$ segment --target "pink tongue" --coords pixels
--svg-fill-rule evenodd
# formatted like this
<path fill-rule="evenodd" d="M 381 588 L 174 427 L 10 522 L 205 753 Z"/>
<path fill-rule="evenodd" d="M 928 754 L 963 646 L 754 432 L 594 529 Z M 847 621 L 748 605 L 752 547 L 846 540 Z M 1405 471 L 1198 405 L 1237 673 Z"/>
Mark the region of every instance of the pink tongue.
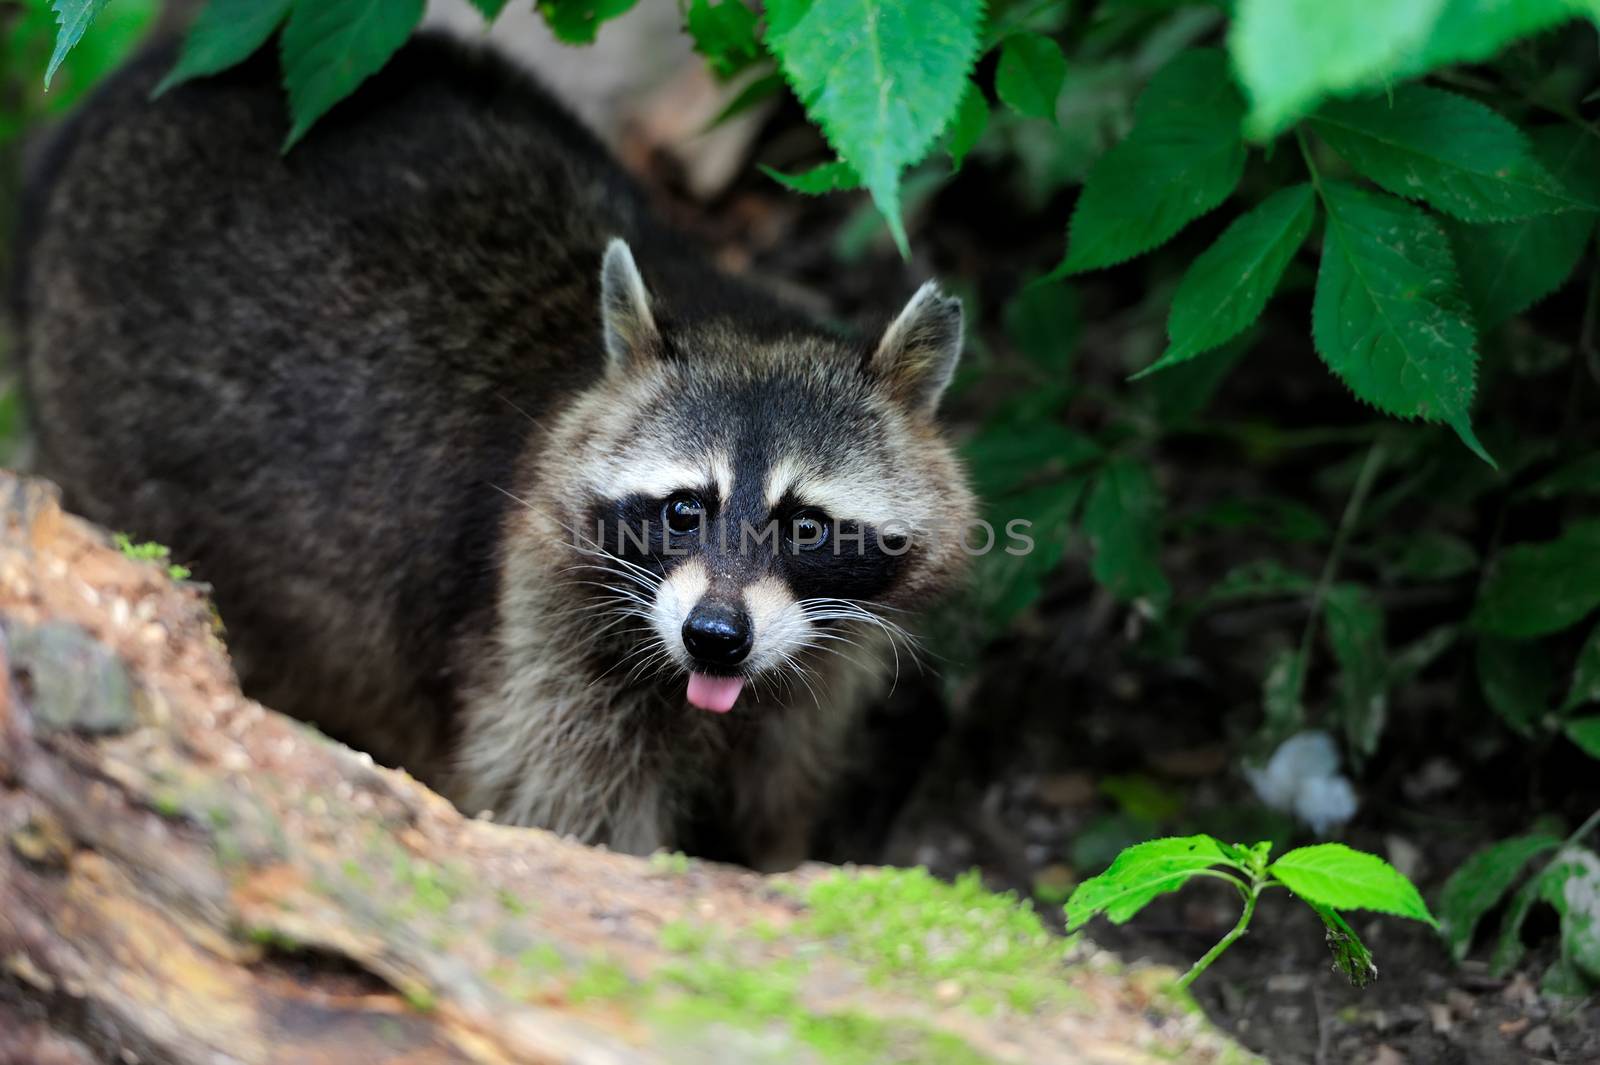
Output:
<path fill-rule="evenodd" d="M 734 705 L 745 681 L 740 677 L 720 677 L 697 673 L 691 673 L 688 681 L 687 696 L 689 702 L 699 708 L 718 713 L 728 712 Z"/>

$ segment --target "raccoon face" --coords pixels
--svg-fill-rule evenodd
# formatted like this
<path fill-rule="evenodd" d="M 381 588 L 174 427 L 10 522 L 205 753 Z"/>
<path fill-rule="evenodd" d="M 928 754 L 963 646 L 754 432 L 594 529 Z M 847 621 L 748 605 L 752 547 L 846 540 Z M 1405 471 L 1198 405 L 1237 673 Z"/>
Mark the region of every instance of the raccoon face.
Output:
<path fill-rule="evenodd" d="M 926 284 L 870 351 L 814 334 L 758 342 L 727 323 L 676 325 L 655 308 L 626 243 L 613 240 L 604 259 L 602 307 L 608 368 L 602 383 L 579 404 L 571 457 L 583 475 L 567 496 L 577 504 L 575 549 L 585 556 L 578 569 L 596 596 L 598 627 L 622 636 L 618 670 L 637 679 L 653 673 L 687 679 L 687 702 L 714 713 L 732 710 L 746 684 L 790 674 L 803 682 L 825 653 L 845 654 L 869 629 L 910 641 L 899 617 L 955 582 L 963 559 L 960 537 L 974 510 L 958 462 L 934 423 L 934 409 L 960 355 L 961 305 Z"/>

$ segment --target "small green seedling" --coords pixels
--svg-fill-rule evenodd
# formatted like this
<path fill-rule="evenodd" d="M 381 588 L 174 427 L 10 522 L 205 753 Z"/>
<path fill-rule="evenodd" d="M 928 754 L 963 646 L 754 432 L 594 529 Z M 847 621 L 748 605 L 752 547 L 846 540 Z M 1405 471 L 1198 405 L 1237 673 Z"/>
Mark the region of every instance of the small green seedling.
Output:
<path fill-rule="evenodd" d="M 189 579 L 192 574 L 187 567 L 170 562 L 170 549 L 163 545 L 153 542 L 134 543 L 127 534 L 118 532 L 112 535 L 115 545 L 125 557 L 137 561 L 153 562 L 164 565 L 169 576 L 175 581 L 183 581 Z"/>
<path fill-rule="evenodd" d="M 1260 894 L 1271 887 L 1284 887 L 1308 904 L 1323 920 L 1336 968 L 1361 988 L 1378 975 L 1374 959 L 1338 911 L 1353 909 L 1370 910 L 1422 921 L 1437 929 L 1437 924 L 1412 882 L 1381 858 L 1334 842 L 1295 849 L 1269 863 L 1270 841 L 1252 846 L 1230 845 L 1204 834 L 1151 840 L 1125 849 L 1103 873 L 1079 885 L 1065 905 L 1069 932 L 1102 914 L 1115 923 L 1122 924 L 1158 896 L 1178 889 L 1193 878 L 1203 876 L 1221 879 L 1233 884 L 1243 898 L 1243 910 L 1238 923 L 1177 982 L 1186 988 L 1247 930 Z"/>

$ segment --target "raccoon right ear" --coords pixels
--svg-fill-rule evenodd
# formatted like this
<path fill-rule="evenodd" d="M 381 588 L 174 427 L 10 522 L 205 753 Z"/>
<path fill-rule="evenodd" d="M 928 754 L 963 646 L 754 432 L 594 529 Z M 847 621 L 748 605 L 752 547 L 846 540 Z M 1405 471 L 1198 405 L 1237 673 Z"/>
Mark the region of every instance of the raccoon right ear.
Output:
<path fill-rule="evenodd" d="M 963 346 L 963 308 L 960 299 L 943 295 L 934 282 L 927 282 L 919 289 L 884 334 L 868 363 L 869 369 L 886 382 L 897 397 L 915 410 L 932 413 L 952 376 Z"/>
<path fill-rule="evenodd" d="M 651 308 L 650 297 L 628 244 L 620 238 L 613 238 L 606 248 L 601 271 L 601 314 L 609 371 L 619 371 L 642 353 L 657 346 L 660 336 Z"/>

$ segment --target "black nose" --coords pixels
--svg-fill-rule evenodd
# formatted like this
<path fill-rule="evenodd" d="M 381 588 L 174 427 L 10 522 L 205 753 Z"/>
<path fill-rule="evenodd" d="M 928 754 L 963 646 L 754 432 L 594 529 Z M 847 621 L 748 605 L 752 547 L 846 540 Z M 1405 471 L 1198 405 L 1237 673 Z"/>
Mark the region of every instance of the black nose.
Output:
<path fill-rule="evenodd" d="M 753 641 L 750 620 L 744 612 L 720 605 L 703 603 L 694 608 L 683 625 L 682 638 L 686 649 L 693 658 L 709 665 L 720 666 L 734 666 L 743 661 L 750 652 Z"/>

